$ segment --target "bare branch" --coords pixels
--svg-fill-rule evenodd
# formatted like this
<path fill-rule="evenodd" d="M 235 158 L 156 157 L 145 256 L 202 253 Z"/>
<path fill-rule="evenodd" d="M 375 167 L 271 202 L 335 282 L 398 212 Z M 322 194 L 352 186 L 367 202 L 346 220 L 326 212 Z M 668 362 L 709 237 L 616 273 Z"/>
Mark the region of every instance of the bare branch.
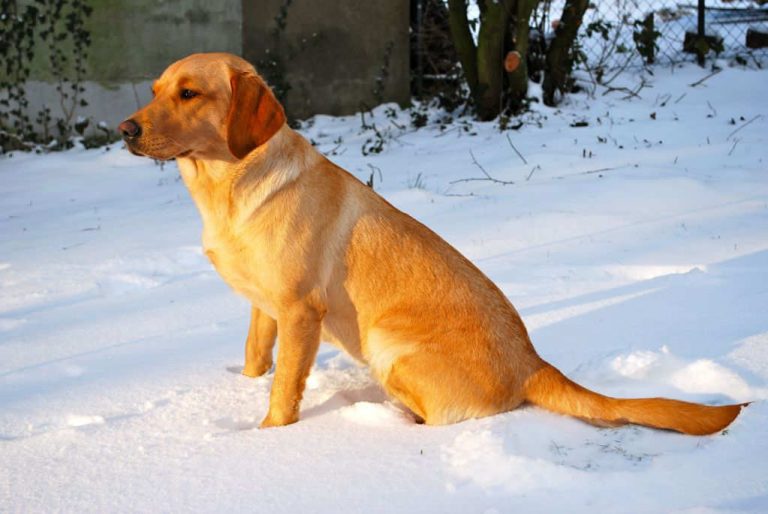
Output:
<path fill-rule="evenodd" d="M 691 84 L 688 85 L 691 87 L 695 87 L 701 84 L 705 81 L 714 76 L 718 74 L 723 70 L 719 68 L 714 71 L 708 75 L 701 79 Z"/>
<path fill-rule="evenodd" d="M 623 165 L 618 166 L 595 169 L 564 175 L 559 176 L 553 178 L 559 179 L 563 179 L 575 175 L 586 175 L 622 169 L 629 167 L 637 168 L 639 165 L 635 163 L 635 164 L 628 163 Z"/>
<path fill-rule="evenodd" d="M 640 98 L 639 92 L 643 89 L 650 86 L 645 77 L 641 77 L 640 84 L 633 90 L 626 87 L 616 87 L 608 86 L 604 92 L 603 91 L 603 96 L 615 91 L 625 92 L 626 96 L 622 99 L 627 99 L 635 97 Z"/>
<path fill-rule="evenodd" d="M 753 122 L 762 117 L 762 115 L 758 114 L 746 122 L 738 128 L 731 132 L 726 139 L 726 141 L 730 139 L 731 137 L 744 128 Z"/>
<path fill-rule="evenodd" d="M 487 171 L 483 166 L 479 164 L 473 153 L 470 148 L 469 152 L 473 162 L 481 171 L 485 177 L 479 177 L 460 179 L 449 182 L 449 184 L 453 184 L 466 182 L 481 181 L 488 181 L 499 184 L 504 185 L 510 185 L 514 184 L 514 181 L 506 181 L 494 178 Z"/>
<path fill-rule="evenodd" d="M 711 109 L 713 118 L 714 117 L 717 116 L 717 112 L 716 110 L 708 100 L 707 103 L 707 104 L 710 109 Z"/>
<path fill-rule="evenodd" d="M 512 142 L 510 138 L 508 132 L 505 137 L 512 148 L 520 158 L 523 162 L 523 163 L 527 165 L 528 164 L 526 160 L 523 156 L 518 150 Z"/>
<path fill-rule="evenodd" d="M 730 150 L 727 155 L 730 156 L 731 156 L 735 149 L 737 145 L 740 141 L 740 139 L 735 139 L 733 144 Z"/>

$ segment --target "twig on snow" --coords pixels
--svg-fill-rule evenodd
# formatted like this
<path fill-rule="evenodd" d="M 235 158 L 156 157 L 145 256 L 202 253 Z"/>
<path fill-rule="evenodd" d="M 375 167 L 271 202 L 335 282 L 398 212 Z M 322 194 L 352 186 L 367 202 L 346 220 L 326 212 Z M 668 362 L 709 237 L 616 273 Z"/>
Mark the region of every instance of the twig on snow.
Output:
<path fill-rule="evenodd" d="M 374 179 L 377 171 L 381 182 L 383 182 L 383 175 L 381 169 L 378 167 L 369 163 L 367 165 L 371 171 L 370 177 L 366 183 L 372 190 L 374 187 Z"/>
<path fill-rule="evenodd" d="M 719 68 L 714 71 L 708 75 L 701 79 L 691 84 L 688 85 L 691 87 L 695 87 L 701 84 L 705 81 L 714 76 L 718 74 L 723 70 Z"/>
<path fill-rule="evenodd" d="M 610 171 L 623 168 L 627 166 L 618 166 L 616 167 L 608 167 L 590 170 L 578 173 L 584 175 Z"/>
<path fill-rule="evenodd" d="M 451 197 L 472 197 L 476 196 L 475 193 L 471 192 L 469 193 L 443 193 L 444 196 Z"/>
<path fill-rule="evenodd" d="M 507 141 L 515 152 L 520 158 L 523 162 L 523 163 L 527 165 L 528 164 L 526 160 L 523 156 L 518 150 L 512 142 L 510 137 L 508 133 L 507 132 L 506 137 Z"/>
<path fill-rule="evenodd" d="M 453 184 L 457 183 L 477 181 L 488 181 L 504 185 L 511 185 L 515 183 L 512 181 L 506 181 L 494 178 L 487 172 L 483 166 L 479 164 L 474 155 L 471 149 L 469 151 L 473 163 L 477 166 L 486 177 L 480 177 L 460 179 L 449 182 L 449 184 Z"/>
<path fill-rule="evenodd" d="M 727 136 L 726 141 L 730 139 L 731 137 L 744 128 L 753 122 L 762 117 L 762 114 L 758 114 L 752 118 L 736 129 Z"/>
<path fill-rule="evenodd" d="M 640 84 L 633 90 L 627 87 L 607 87 L 605 91 L 603 92 L 603 96 L 616 91 L 621 92 L 625 92 L 626 96 L 622 99 L 626 100 L 635 97 L 641 99 L 639 92 L 643 89 L 649 86 L 648 82 L 645 77 L 641 77 Z"/>
<path fill-rule="evenodd" d="M 632 167 L 637 168 L 639 164 L 626 164 L 624 165 L 594 169 L 580 172 L 572 174 L 564 175 L 556 177 L 554 178 L 561 179 L 566 178 L 573 175 L 585 175 L 599 173 Z"/>

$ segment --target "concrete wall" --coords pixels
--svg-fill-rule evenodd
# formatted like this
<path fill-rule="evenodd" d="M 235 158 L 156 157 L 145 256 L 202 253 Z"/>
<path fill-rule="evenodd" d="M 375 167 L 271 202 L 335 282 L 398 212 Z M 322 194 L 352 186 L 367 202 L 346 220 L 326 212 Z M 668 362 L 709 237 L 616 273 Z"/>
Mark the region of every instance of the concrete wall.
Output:
<path fill-rule="evenodd" d="M 284 0 L 89 0 L 94 9 L 88 23 L 92 38 L 87 64 L 88 72 L 85 97 L 90 105 L 77 111 L 79 115 L 91 118 L 93 124 L 103 121 L 113 127 L 151 98 L 150 84 L 168 64 L 191 53 L 213 51 L 232 52 L 256 63 L 272 45 L 274 20 Z M 388 79 L 384 82 L 383 97 L 386 101 L 407 102 L 409 97 L 408 60 L 408 0 L 293 0 L 288 12 L 286 29 L 281 35 L 282 44 L 278 50 L 288 57 L 286 77 L 292 88 L 287 96 L 287 108 L 293 116 L 301 118 L 317 113 L 347 114 L 359 111 L 362 105 L 373 106 L 376 102 L 372 91 L 384 60 L 387 44 L 392 44 Z M 32 118 L 44 104 L 51 108 L 54 118 L 60 116 L 59 97 L 51 83 L 46 54 L 40 51 L 35 60 L 28 92 Z M 302 48 L 301 38 L 308 38 L 312 43 L 293 55 L 292 51 Z"/>
<path fill-rule="evenodd" d="M 82 97 L 87 100 L 88 105 L 77 109 L 75 118 L 80 117 L 88 118 L 91 122 L 87 132 L 92 133 L 97 123 L 104 122 L 111 130 L 116 130 L 117 125 L 144 104 L 148 103 L 151 98 L 151 81 L 136 81 L 107 86 L 103 83 L 88 81 L 83 84 L 86 90 Z M 54 120 L 63 116 L 58 93 L 52 83 L 41 81 L 29 81 L 26 87 L 27 95 L 29 102 L 29 112 L 35 115 L 45 106 L 51 109 L 51 115 Z"/>
<path fill-rule="evenodd" d="M 172 62 L 191 53 L 213 51 L 221 51 L 242 54 L 241 26 L 242 18 L 242 0 L 89 0 L 94 10 L 87 23 L 93 41 L 88 51 L 86 91 L 83 96 L 90 105 L 77 111 L 78 115 L 90 118 L 93 124 L 103 121 L 113 128 L 123 119 L 151 99 L 151 82 Z M 44 105 L 50 107 L 54 118 L 61 115 L 60 99 L 51 80 L 47 54 L 41 49 L 36 55 L 27 89 L 30 105 L 30 112 L 35 113 Z"/>
<path fill-rule="evenodd" d="M 376 79 L 381 73 L 387 46 L 392 45 L 388 78 L 384 81 L 383 96 L 385 100 L 406 103 L 409 99 L 409 0 L 293 0 L 287 11 L 286 24 L 278 50 L 286 63 L 286 78 L 291 87 L 286 99 L 286 107 L 292 115 L 301 118 L 317 113 L 340 115 L 358 112 L 363 105 L 373 106 L 377 103 L 373 93 Z M 269 33 L 275 29 L 275 19 L 284 0 L 243 0 L 243 57 L 254 63 L 264 58 L 266 49 L 273 49 L 274 37 Z"/>
<path fill-rule="evenodd" d="M 172 62 L 194 52 L 221 51 L 239 54 L 243 50 L 240 35 L 242 16 L 241 0 L 89 0 L 94 9 L 88 24 L 92 34 L 92 42 L 88 64 L 90 79 L 99 82 L 110 83 L 151 79 L 155 78 Z"/>

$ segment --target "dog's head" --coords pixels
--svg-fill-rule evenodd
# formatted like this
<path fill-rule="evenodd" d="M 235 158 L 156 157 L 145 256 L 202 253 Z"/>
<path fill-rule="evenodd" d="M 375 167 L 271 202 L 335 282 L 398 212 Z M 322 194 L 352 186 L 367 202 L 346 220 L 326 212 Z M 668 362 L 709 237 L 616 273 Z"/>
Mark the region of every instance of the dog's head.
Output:
<path fill-rule="evenodd" d="M 285 112 L 270 89 L 249 63 L 231 54 L 212 53 L 208 54 L 194 54 L 170 65 L 153 85 L 153 100 L 119 125 L 119 129 L 131 153 L 162 160 L 187 156 L 200 159 L 239 160 L 271 138 L 285 123 Z"/>

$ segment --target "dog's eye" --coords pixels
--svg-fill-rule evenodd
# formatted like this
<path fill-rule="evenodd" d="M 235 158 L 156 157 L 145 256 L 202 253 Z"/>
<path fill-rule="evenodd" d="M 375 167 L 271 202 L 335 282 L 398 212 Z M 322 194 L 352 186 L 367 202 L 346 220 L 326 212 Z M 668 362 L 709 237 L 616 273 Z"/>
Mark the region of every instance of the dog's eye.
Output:
<path fill-rule="evenodd" d="M 194 91 L 187 89 L 183 89 L 180 95 L 182 99 L 190 99 L 195 97 L 198 96 L 198 93 Z"/>

